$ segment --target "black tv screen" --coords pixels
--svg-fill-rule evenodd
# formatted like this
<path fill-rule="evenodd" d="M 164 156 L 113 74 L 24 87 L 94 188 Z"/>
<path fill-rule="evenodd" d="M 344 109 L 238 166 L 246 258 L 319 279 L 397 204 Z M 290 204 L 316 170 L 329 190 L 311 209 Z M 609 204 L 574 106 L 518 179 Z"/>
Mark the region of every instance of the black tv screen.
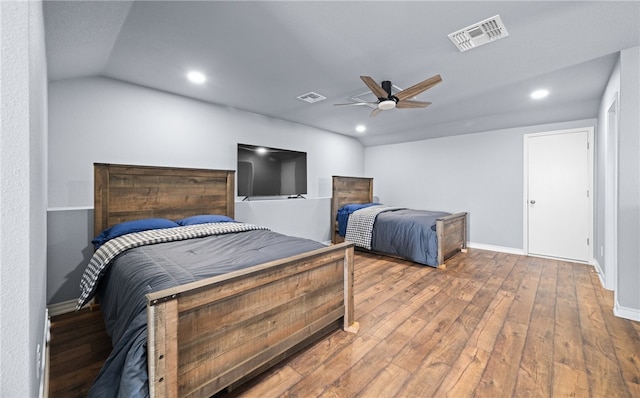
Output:
<path fill-rule="evenodd" d="M 246 197 L 271 196 L 301 196 L 307 194 L 307 159 L 306 152 L 302 152 L 282 149 L 242 144 L 238 144 L 237 165 L 238 196 Z"/>

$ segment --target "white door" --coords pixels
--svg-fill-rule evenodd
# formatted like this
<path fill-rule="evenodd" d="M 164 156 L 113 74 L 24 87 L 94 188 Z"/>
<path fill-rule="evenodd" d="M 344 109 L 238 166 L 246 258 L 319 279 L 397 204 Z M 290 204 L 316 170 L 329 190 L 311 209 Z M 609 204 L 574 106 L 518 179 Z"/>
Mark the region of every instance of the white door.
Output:
<path fill-rule="evenodd" d="M 588 131 L 560 132 L 556 134 L 525 135 L 527 183 L 527 254 L 560 258 L 588 262 L 590 221 L 589 190 Z"/>

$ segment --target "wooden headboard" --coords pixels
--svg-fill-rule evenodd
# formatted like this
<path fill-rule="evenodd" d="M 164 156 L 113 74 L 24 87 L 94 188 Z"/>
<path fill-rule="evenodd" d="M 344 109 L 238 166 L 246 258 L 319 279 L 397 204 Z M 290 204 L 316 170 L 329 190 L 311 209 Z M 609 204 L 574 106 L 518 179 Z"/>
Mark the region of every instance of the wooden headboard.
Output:
<path fill-rule="evenodd" d="M 190 216 L 204 214 L 219 214 L 234 217 L 235 186 L 233 170 L 216 170 L 184 168 L 125 165 L 94 163 L 94 237 L 105 229 L 121 222 L 147 218 L 165 218 L 175 220 Z"/>
<path fill-rule="evenodd" d="M 332 181 L 331 219 L 331 243 L 339 243 L 339 236 L 337 233 L 337 226 L 336 217 L 338 209 L 346 204 L 355 203 L 369 203 L 373 202 L 373 178 L 361 177 L 355 177 L 333 176 Z"/>

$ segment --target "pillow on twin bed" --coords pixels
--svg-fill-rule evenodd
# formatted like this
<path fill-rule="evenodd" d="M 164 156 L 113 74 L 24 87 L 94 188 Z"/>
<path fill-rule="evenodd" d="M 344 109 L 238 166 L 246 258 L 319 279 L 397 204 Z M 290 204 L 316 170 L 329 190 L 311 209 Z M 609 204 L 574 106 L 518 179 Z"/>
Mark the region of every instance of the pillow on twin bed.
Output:
<path fill-rule="evenodd" d="M 376 205 L 380 205 L 380 203 L 356 203 L 354 204 L 347 204 L 339 208 L 337 212 L 336 219 L 338 223 L 338 234 L 345 237 L 347 225 L 348 219 L 351 213 L 360 209 Z"/>
<path fill-rule="evenodd" d="M 207 223 L 230 222 L 236 222 L 232 218 L 222 215 L 197 215 L 178 220 L 176 222 L 178 225 L 183 226 L 193 225 Z"/>
<path fill-rule="evenodd" d="M 109 240 L 129 233 L 139 232 L 154 229 L 159 229 L 176 227 L 181 226 L 173 221 L 161 218 L 151 218 L 147 219 L 135 220 L 121 223 L 104 230 L 101 234 L 94 238 L 92 241 L 96 250 L 103 244 Z"/>
<path fill-rule="evenodd" d="M 351 213 L 357 210 L 368 207 L 376 205 L 380 205 L 380 203 L 354 203 L 352 204 L 347 204 L 341 207 L 338 211 L 344 212 Z"/>

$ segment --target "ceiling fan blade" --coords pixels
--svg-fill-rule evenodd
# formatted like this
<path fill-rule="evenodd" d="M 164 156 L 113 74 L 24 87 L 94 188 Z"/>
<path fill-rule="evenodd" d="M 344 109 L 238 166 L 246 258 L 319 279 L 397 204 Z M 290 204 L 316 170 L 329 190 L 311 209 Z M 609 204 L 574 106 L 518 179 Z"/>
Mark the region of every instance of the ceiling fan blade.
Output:
<path fill-rule="evenodd" d="M 414 97 L 424 91 L 434 86 L 442 81 L 441 75 L 435 75 L 435 76 L 414 85 L 410 87 L 395 94 L 395 97 L 401 101 L 410 98 Z"/>
<path fill-rule="evenodd" d="M 375 109 L 371 112 L 370 117 L 372 117 L 372 118 L 376 116 L 377 115 L 382 112 L 382 110 L 378 108 Z"/>
<path fill-rule="evenodd" d="M 373 93 L 377 98 L 386 98 L 390 95 L 389 94 L 369 76 L 360 76 L 363 81 L 367 86 Z"/>
<path fill-rule="evenodd" d="M 350 103 L 344 103 L 332 104 L 335 106 L 339 106 L 362 105 L 377 105 L 377 102 L 354 102 Z"/>
<path fill-rule="evenodd" d="M 400 101 L 396 104 L 396 108 L 401 108 L 399 109 L 406 108 L 404 109 L 415 108 L 425 108 L 430 105 L 431 105 L 431 102 L 427 102 L 411 100 L 402 100 L 404 101 Z"/>

